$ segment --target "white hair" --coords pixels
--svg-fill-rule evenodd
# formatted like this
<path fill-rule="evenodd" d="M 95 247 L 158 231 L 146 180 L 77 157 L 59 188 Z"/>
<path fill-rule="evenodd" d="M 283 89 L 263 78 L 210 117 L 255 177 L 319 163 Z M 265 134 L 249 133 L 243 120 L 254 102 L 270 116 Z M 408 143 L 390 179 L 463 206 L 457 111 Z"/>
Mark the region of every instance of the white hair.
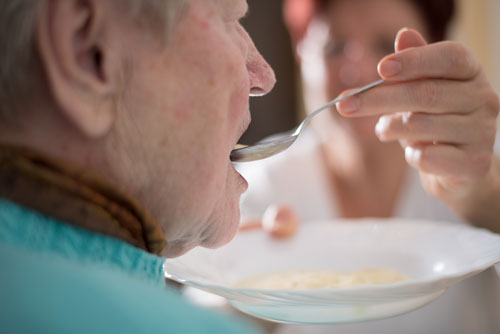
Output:
<path fill-rule="evenodd" d="M 16 106 L 21 97 L 37 87 L 35 83 L 39 81 L 40 75 L 39 70 L 36 65 L 36 56 L 34 40 L 34 31 L 37 14 L 47 0 L 0 0 L 0 118 L 8 118 L 7 115 L 15 112 Z M 121 6 L 133 18 L 149 17 L 151 22 L 160 22 L 165 25 L 167 34 L 182 8 L 190 0 L 108 0 L 115 2 L 117 6 Z"/>

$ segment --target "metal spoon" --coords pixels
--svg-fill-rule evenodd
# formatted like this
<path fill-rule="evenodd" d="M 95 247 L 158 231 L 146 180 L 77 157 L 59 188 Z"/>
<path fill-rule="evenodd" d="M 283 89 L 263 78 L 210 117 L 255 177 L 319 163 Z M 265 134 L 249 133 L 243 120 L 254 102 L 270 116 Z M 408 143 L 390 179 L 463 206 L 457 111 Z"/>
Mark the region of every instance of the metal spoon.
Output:
<path fill-rule="evenodd" d="M 289 131 L 281 137 L 277 139 L 272 139 L 249 146 L 245 146 L 241 148 L 232 149 L 230 156 L 230 160 L 234 162 L 248 162 L 263 159 L 274 155 L 288 148 L 293 144 L 309 121 L 321 111 L 334 105 L 338 102 L 349 97 L 356 95 L 364 91 L 382 84 L 385 81 L 382 79 L 366 85 L 343 96 L 336 98 L 307 116 L 296 128 Z"/>

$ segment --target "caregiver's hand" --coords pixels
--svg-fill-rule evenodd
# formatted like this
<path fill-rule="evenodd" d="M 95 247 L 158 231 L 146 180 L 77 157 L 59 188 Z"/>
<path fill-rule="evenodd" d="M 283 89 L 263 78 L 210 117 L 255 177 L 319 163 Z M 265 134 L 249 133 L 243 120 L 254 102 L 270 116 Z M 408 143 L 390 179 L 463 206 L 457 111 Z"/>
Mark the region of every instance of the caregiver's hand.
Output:
<path fill-rule="evenodd" d="M 397 35 L 395 45 L 396 53 L 387 56 L 379 62 L 378 73 L 389 82 L 353 98 L 346 99 L 336 106 L 339 113 L 347 117 L 360 117 L 372 115 L 381 115 L 375 130 L 381 141 L 400 141 L 404 148 L 407 162 L 420 171 L 422 182 L 428 192 L 438 197 L 465 219 L 500 232 L 500 160 L 492 154 L 496 131 L 496 120 L 499 110 L 499 99 L 491 87 L 481 66 L 472 53 L 460 43 L 447 41 L 428 45 L 420 34 L 413 30 L 403 29 Z"/>

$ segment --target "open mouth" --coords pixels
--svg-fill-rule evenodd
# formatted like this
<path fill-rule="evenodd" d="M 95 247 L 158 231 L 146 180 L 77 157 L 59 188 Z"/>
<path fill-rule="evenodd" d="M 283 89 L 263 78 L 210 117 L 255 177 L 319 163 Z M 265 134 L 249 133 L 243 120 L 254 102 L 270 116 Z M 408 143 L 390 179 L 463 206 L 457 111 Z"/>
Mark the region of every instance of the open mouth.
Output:
<path fill-rule="evenodd" d="M 250 146 L 242 144 L 236 144 L 231 151 L 229 156 L 229 160 L 233 163 L 238 161 L 239 153 L 238 149 L 242 149 Z"/>
<path fill-rule="evenodd" d="M 248 145 L 242 144 L 237 142 L 241 139 L 241 138 L 248 128 L 251 121 L 250 112 L 248 109 L 246 113 L 246 117 L 243 121 L 241 125 L 241 130 L 240 128 L 238 139 L 237 138 L 236 143 L 233 147 L 231 151 L 232 154 L 232 151 L 243 148 L 248 147 Z"/>
<path fill-rule="evenodd" d="M 233 150 L 235 150 L 248 147 L 248 145 L 242 144 L 238 144 L 240 143 L 236 144 L 233 148 Z"/>
<path fill-rule="evenodd" d="M 237 150 L 242 149 L 250 146 L 248 145 L 240 144 L 236 144 L 233 148 L 231 152 L 229 157 L 231 162 L 236 162 L 239 160 L 240 152 Z"/>

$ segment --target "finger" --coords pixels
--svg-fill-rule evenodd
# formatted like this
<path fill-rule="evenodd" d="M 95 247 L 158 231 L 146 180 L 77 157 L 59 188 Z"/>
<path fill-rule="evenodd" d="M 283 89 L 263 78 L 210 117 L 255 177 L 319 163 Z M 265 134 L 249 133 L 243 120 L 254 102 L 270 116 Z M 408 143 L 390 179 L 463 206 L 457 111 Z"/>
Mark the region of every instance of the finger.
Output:
<path fill-rule="evenodd" d="M 297 213 L 290 207 L 286 205 L 270 205 L 266 210 L 263 215 L 262 220 L 262 226 L 264 230 L 268 232 L 272 236 L 278 238 L 286 238 L 290 237 L 295 234 L 299 224 L 299 219 Z"/>
<path fill-rule="evenodd" d="M 414 112 L 405 112 L 392 115 L 382 116 L 376 124 L 375 131 L 379 139 L 384 142 L 399 140 L 407 142 L 421 142 L 438 143 L 461 144 L 472 144 L 489 143 L 496 130 L 494 121 L 488 123 L 483 118 L 478 115 L 471 116 L 451 114 L 447 115 L 438 115 Z"/>
<path fill-rule="evenodd" d="M 488 171 L 491 165 L 492 151 L 485 149 L 478 149 L 478 147 L 473 145 L 467 146 L 443 145 L 443 144 L 434 145 L 412 144 L 405 147 L 405 157 L 408 164 L 426 174 L 431 174 L 443 177 L 458 177 L 462 178 L 467 177 L 472 178 L 484 176 Z"/>
<path fill-rule="evenodd" d="M 399 140 L 398 140 L 400 145 L 404 150 L 409 143 L 407 142 L 409 141 L 403 140 L 405 139 L 401 139 Z"/>
<path fill-rule="evenodd" d="M 443 78 L 461 80 L 471 79 L 480 73 L 481 67 L 479 63 L 471 51 L 462 44 L 457 42 L 446 41 L 418 47 L 409 48 L 385 57 L 378 63 L 378 72 L 381 77 L 386 80 L 410 80 L 422 78 Z"/>
<path fill-rule="evenodd" d="M 405 111 L 423 111 L 431 113 L 465 113 L 470 112 L 476 109 L 488 100 L 486 94 L 490 92 L 482 88 L 480 80 L 475 80 L 466 84 L 460 81 L 434 79 L 430 80 L 422 80 L 406 82 L 392 83 L 387 83 L 358 95 L 350 97 L 336 104 L 337 111 L 343 115 L 349 117 L 362 117 L 372 115 L 388 114 Z M 341 95 L 348 94 L 348 90 Z M 485 92 L 484 98 L 480 95 Z"/>
<path fill-rule="evenodd" d="M 395 40 L 395 51 L 398 52 L 411 47 L 418 47 L 422 46 L 427 45 L 427 43 L 421 34 L 415 30 L 406 28 L 402 28 L 397 34 Z"/>
<path fill-rule="evenodd" d="M 239 230 L 242 231 L 246 231 L 250 230 L 261 229 L 262 227 L 262 221 L 259 219 L 255 219 L 251 220 L 246 220 L 241 223 L 239 227 Z"/>

